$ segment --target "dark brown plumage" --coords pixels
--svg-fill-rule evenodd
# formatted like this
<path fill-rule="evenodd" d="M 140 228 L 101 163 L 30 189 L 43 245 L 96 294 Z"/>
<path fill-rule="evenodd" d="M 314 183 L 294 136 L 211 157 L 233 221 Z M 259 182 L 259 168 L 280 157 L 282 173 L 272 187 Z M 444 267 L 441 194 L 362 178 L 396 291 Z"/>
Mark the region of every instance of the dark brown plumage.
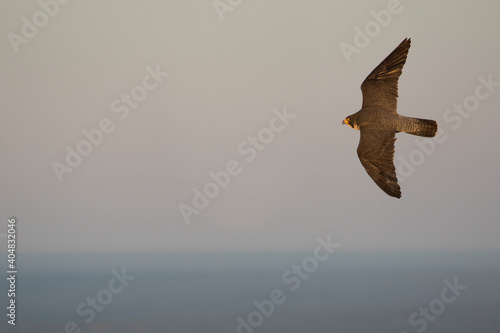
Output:
<path fill-rule="evenodd" d="M 356 113 L 345 118 L 342 123 L 361 131 L 360 140 L 357 151 L 359 159 L 369 175 L 382 190 L 391 196 L 401 198 L 401 192 L 394 166 L 395 135 L 398 131 L 420 136 L 433 137 L 437 131 L 437 122 L 432 120 L 413 118 L 401 116 L 397 112 L 398 80 L 404 66 L 410 46 L 411 40 L 406 39 L 370 73 L 361 85 L 363 101 L 361 110 Z"/>

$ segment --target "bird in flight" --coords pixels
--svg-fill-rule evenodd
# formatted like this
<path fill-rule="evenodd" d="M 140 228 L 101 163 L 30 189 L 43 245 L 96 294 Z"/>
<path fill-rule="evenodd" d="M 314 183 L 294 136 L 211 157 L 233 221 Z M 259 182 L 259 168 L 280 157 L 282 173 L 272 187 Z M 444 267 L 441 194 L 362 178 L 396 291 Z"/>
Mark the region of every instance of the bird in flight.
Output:
<path fill-rule="evenodd" d="M 395 171 L 394 161 L 395 143 L 396 139 L 395 134 L 401 132 L 424 137 L 434 137 L 438 128 L 437 122 L 433 120 L 421 119 L 402 116 L 397 113 L 398 81 L 405 63 L 410 46 L 411 39 L 404 39 L 367 77 L 361 85 L 363 100 L 361 110 L 345 118 L 342 123 L 360 131 L 360 140 L 357 150 L 358 157 L 368 174 L 381 189 L 391 197 L 401 198 L 401 191 Z"/>

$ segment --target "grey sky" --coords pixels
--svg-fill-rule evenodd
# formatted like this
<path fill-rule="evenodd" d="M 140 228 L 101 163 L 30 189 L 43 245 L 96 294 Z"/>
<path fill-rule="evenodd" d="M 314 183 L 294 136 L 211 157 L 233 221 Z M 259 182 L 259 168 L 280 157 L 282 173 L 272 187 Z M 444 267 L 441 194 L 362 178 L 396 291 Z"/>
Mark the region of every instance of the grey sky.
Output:
<path fill-rule="evenodd" d="M 330 234 L 346 250 L 499 250 L 498 200 L 500 196 L 499 126 L 500 87 L 479 88 L 484 97 L 473 112 L 446 113 L 455 104 L 471 103 L 481 77 L 500 83 L 498 31 L 500 4 L 492 0 L 478 3 L 462 1 L 400 1 L 399 12 L 348 62 L 339 45 L 343 42 L 354 45 L 355 29 L 375 20 L 370 11 L 386 10 L 390 1 L 246 1 L 219 17 L 211 1 L 72 1 L 59 7 L 59 11 L 15 52 L 8 36 L 10 32 L 22 36 L 23 16 L 33 23 L 33 15 L 42 10 L 37 1 L 0 3 L 2 120 L 0 124 L 1 169 L 0 232 L 5 232 L 8 217 L 18 217 L 19 251 L 245 251 L 310 249 L 317 236 Z M 437 120 L 446 138 L 429 156 L 415 152 L 413 158 L 424 156 L 424 160 L 401 184 L 403 197 L 399 200 L 386 196 L 367 175 L 355 154 L 360 133 L 340 124 L 343 118 L 361 107 L 360 82 L 407 36 L 413 41 L 399 85 L 398 111 L 404 115 Z M 178 208 L 181 203 L 192 205 L 194 187 L 200 189 L 212 180 L 208 173 L 221 171 L 234 159 L 242 169 L 217 196 L 186 225 Z M 75 149 L 85 137 L 81 131 L 95 129 L 103 119 L 109 119 L 113 128 L 81 163 L 59 181 L 51 164 L 56 161 L 64 165 L 67 145 Z M 282 109 L 295 116 L 249 163 L 237 148 L 251 137 L 257 135 Z M 397 134 L 396 159 L 407 159 L 419 148 L 413 135 Z M 147 97 L 122 120 L 125 111 L 113 112 L 112 104 L 126 108 L 121 96 L 134 90 L 137 94 L 146 91 Z M 146 75 L 157 68 L 170 74 L 156 82 L 151 75 L 146 81 L 153 90 L 140 89 Z"/>

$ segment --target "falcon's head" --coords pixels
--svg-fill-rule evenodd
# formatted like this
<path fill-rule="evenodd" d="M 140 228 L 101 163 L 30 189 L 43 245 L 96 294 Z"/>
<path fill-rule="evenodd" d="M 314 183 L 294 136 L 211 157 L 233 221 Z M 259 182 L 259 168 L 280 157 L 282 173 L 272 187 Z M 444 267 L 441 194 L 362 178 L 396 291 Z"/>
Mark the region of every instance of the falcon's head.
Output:
<path fill-rule="evenodd" d="M 347 117 L 342 121 L 342 124 L 348 125 L 350 127 L 354 129 L 359 130 L 359 126 L 352 115 Z"/>

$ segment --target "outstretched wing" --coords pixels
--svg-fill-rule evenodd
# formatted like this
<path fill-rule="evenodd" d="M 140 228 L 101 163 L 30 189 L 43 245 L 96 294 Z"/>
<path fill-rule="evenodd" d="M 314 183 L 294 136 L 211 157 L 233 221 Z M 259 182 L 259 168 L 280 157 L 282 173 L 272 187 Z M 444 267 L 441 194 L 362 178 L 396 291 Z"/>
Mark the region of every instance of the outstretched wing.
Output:
<path fill-rule="evenodd" d="M 359 159 L 369 175 L 382 190 L 389 195 L 397 198 L 401 198 L 401 192 L 395 170 L 394 162 L 393 162 L 395 150 L 394 144 L 396 140 L 394 131 L 374 130 L 364 130 L 359 131 L 361 132 L 360 142 L 357 149 Z"/>
<path fill-rule="evenodd" d="M 363 98 L 363 108 L 375 106 L 380 107 L 387 112 L 396 113 L 398 92 L 398 79 L 402 73 L 402 69 L 405 64 L 411 41 L 410 39 L 405 39 L 401 44 L 378 65 L 367 77 L 362 84 L 361 87 Z"/>

